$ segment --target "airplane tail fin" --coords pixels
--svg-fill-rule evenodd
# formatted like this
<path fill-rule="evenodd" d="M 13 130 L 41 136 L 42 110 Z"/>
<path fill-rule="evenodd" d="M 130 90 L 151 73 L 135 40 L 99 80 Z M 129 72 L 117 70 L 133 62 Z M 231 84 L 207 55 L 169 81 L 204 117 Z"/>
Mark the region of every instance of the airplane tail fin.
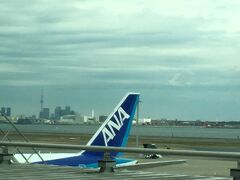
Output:
<path fill-rule="evenodd" d="M 115 108 L 114 110 L 108 117 L 102 125 L 90 140 L 87 144 L 87 145 L 104 146 L 110 146 L 123 147 L 127 145 L 128 138 L 134 116 L 136 109 L 137 104 L 139 100 L 139 93 L 127 93 L 126 95 Z M 95 152 L 85 151 L 82 153 L 86 154 L 97 155 L 103 155 L 103 153 L 101 152 Z M 112 156 L 115 156 L 119 153 L 111 153 Z"/>

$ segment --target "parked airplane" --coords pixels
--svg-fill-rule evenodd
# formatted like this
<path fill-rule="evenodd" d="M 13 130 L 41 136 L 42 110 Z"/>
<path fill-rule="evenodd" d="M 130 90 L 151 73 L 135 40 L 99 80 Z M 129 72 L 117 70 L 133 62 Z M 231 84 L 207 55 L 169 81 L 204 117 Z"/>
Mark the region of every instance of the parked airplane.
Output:
<path fill-rule="evenodd" d="M 93 146 L 109 146 L 124 147 L 127 145 L 129 134 L 134 116 L 137 104 L 139 100 L 139 93 L 128 93 L 120 102 L 94 135 L 86 145 Z M 40 155 L 44 161 L 42 161 L 40 157 L 36 154 L 23 154 L 25 158 L 20 154 L 15 154 L 14 157 L 15 160 L 20 163 L 26 163 L 27 158 L 29 163 L 31 163 L 57 165 L 72 166 L 96 168 L 98 167 L 98 160 L 103 160 L 104 152 L 99 152 L 89 151 L 85 150 L 78 153 L 41 153 Z M 131 165 L 137 163 L 137 160 L 128 159 L 120 158 L 119 157 L 121 153 L 111 152 L 110 155 L 116 162 L 116 166 Z"/>

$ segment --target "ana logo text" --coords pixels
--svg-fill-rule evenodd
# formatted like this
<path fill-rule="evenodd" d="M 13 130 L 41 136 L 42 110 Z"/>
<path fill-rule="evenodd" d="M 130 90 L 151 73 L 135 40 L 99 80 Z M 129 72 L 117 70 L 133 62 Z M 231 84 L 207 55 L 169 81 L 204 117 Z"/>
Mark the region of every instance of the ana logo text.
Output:
<path fill-rule="evenodd" d="M 120 129 L 123 125 L 124 120 L 128 119 L 130 116 L 126 113 L 122 107 L 120 107 L 110 120 L 107 124 L 103 129 L 102 132 L 105 144 L 105 146 L 108 146 L 108 142 L 114 138 L 116 134 L 114 130 L 119 131 Z M 117 116 L 118 114 L 118 118 Z"/>

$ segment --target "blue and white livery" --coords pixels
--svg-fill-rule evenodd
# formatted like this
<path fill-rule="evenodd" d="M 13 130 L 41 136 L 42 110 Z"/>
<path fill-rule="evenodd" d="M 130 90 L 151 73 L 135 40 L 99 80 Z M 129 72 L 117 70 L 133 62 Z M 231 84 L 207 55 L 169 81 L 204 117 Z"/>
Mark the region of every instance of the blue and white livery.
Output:
<path fill-rule="evenodd" d="M 129 134 L 136 109 L 137 104 L 139 100 L 139 93 L 128 93 L 120 102 L 94 135 L 86 145 L 93 146 L 109 146 L 124 147 L 127 145 Z M 48 164 L 53 165 L 74 166 L 90 168 L 98 168 L 98 160 L 102 160 L 104 153 L 102 152 L 86 151 L 82 151 L 78 153 L 42 153 L 40 154 L 44 161 L 43 163 L 37 154 L 24 154 L 25 158 L 27 158 L 29 163 Z M 127 165 L 134 164 L 138 161 L 127 159 L 121 159 L 117 157 L 121 154 L 115 152 L 111 152 L 111 157 L 115 159 L 117 166 L 122 166 Z M 19 154 L 15 154 L 14 157 L 19 163 L 26 163 L 25 159 Z"/>

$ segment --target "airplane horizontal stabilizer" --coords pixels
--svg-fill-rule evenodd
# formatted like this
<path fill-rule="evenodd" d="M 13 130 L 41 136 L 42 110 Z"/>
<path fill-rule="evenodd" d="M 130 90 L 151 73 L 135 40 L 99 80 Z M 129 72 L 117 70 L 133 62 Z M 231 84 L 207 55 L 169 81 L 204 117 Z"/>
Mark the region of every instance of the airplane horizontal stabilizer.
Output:
<path fill-rule="evenodd" d="M 132 164 L 134 165 L 130 165 L 118 166 L 114 168 L 117 169 L 125 169 L 129 170 L 140 169 L 144 169 L 157 167 L 161 166 L 165 166 L 179 164 L 186 163 L 186 160 L 172 160 L 170 161 L 159 161 L 142 163 Z"/>

